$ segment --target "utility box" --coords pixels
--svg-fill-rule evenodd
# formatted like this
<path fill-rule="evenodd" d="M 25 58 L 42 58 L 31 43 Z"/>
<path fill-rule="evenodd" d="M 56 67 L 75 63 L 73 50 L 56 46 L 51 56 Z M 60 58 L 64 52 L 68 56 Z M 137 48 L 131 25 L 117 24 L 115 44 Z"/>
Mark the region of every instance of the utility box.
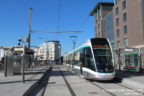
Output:
<path fill-rule="evenodd" d="M 13 53 L 9 52 L 6 57 L 7 65 L 7 76 L 13 76 L 13 64 L 14 60 Z"/>

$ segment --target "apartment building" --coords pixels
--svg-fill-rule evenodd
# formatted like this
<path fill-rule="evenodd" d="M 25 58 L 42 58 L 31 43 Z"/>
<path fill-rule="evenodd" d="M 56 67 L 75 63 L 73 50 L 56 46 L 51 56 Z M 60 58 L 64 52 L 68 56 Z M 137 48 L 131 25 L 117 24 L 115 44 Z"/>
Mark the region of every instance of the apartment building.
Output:
<path fill-rule="evenodd" d="M 42 63 L 56 64 L 57 62 L 57 65 L 60 61 L 61 55 L 61 46 L 59 42 L 60 41 L 47 41 L 42 44 L 36 49 L 35 48 L 36 53 L 35 54 L 38 58 L 38 60 L 44 62 Z"/>
<path fill-rule="evenodd" d="M 115 40 L 116 44 L 115 42 L 115 47 L 118 48 L 126 46 L 137 47 L 135 46 L 143 45 L 144 43 L 144 8 L 143 10 L 144 6 L 144 0 L 115 0 L 115 5 L 113 9 L 114 21 L 114 34 Z"/>
<path fill-rule="evenodd" d="M 140 66 L 140 60 L 141 58 L 143 64 L 144 60 L 143 54 L 144 44 L 144 0 L 115 0 L 115 4 L 113 10 L 113 14 L 114 20 L 113 18 L 114 24 L 114 35 L 115 47 L 117 50 L 117 55 L 119 55 L 121 59 L 120 61 L 121 61 L 123 65 L 121 66 L 132 66 L 135 68 L 134 66 Z"/>
<path fill-rule="evenodd" d="M 119 66 L 119 69 L 130 69 L 140 71 L 141 67 L 144 67 L 144 0 L 114 0 L 114 3 L 106 2 L 100 2 L 98 3 L 90 14 L 90 16 L 94 16 L 95 28 L 95 37 L 97 38 L 101 37 L 108 38 L 112 44 L 115 55 L 115 64 Z"/>
<path fill-rule="evenodd" d="M 90 14 L 90 16 L 94 16 L 95 30 L 95 37 L 98 38 L 102 37 L 106 37 L 106 35 L 104 31 L 104 18 L 109 12 L 113 10 L 114 3 L 108 2 L 99 2 L 95 7 Z"/>
<path fill-rule="evenodd" d="M 49 60 L 51 60 L 51 63 L 55 64 L 59 64 L 60 63 L 61 53 L 61 44 L 60 46 L 59 41 L 46 41 L 49 46 L 48 50 L 49 48 Z"/>

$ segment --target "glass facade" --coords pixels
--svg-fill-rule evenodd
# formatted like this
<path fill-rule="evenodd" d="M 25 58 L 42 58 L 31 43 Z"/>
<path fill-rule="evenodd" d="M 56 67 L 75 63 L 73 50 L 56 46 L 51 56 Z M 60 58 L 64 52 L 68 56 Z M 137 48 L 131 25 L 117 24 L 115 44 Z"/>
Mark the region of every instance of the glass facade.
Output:
<path fill-rule="evenodd" d="M 113 11 L 111 11 L 106 17 L 105 15 L 104 22 L 104 31 L 106 38 L 108 38 L 110 42 L 113 42 L 114 40 L 114 29 L 113 16 Z M 114 49 L 114 46 L 113 47 Z"/>

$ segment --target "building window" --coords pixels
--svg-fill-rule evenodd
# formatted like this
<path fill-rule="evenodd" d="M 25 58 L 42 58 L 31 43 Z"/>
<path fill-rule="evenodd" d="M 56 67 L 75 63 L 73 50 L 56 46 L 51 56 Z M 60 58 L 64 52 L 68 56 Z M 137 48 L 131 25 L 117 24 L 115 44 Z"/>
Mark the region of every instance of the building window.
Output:
<path fill-rule="evenodd" d="M 99 32 L 99 37 L 101 37 L 101 33 L 99 31 L 98 34 Z"/>
<path fill-rule="evenodd" d="M 127 25 L 125 25 L 124 28 L 124 34 L 125 34 L 129 33 L 127 31 Z"/>
<path fill-rule="evenodd" d="M 115 4 L 118 4 L 118 0 L 115 0 Z"/>
<path fill-rule="evenodd" d="M 95 31 L 97 31 L 97 26 L 95 26 Z"/>
<path fill-rule="evenodd" d="M 119 18 L 117 18 L 116 21 L 116 25 L 119 25 Z"/>
<path fill-rule="evenodd" d="M 117 4 L 122 0 L 115 0 L 115 3 Z"/>
<path fill-rule="evenodd" d="M 121 30 L 117 29 L 117 37 L 120 37 L 120 31 Z"/>
<path fill-rule="evenodd" d="M 120 41 L 117 41 L 117 48 L 120 48 Z"/>
<path fill-rule="evenodd" d="M 125 46 L 128 46 L 128 39 L 126 38 L 125 37 L 124 42 Z"/>
<path fill-rule="evenodd" d="M 122 4 L 122 8 L 125 9 L 126 7 L 126 0 L 124 0 Z"/>
<path fill-rule="evenodd" d="M 127 21 L 127 13 L 124 13 L 123 16 L 123 21 Z"/>
<path fill-rule="evenodd" d="M 98 30 L 100 28 L 100 24 L 98 24 Z"/>
<path fill-rule="evenodd" d="M 96 34 L 96 39 L 97 37 L 97 32 Z"/>
<path fill-rule="evenodd" d="M 116 11 L 116 15 L 120 14 L 119 13 L 119 10 L 117 6 Z"/>

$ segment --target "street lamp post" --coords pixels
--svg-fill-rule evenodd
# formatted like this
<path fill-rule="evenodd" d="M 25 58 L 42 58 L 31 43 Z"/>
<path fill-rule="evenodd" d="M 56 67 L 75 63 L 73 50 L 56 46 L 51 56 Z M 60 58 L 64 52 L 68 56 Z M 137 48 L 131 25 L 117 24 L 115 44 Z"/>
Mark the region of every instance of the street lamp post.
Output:
<path fill-rule="evenodd" d="M 28 48 L 30 48 L 31 44 L 31 16 L 32 8 L 30 8 L 29 11 L 29 28 L 28 41 Z"/>
<path fill-rule="evenodd" d="M 25 83 L 25 62 L 26 64 L 25 59 L 25 43 L 23 43 L 23 63 L 22 67 L 23 65 L 22 76 L 22 82 Z"/>
<path fill-rule="evenodd" d="M 26 63 L 25 59 L 26 61 L 25 54 L 25 40 L 24 42 L 23 37 L 20 37 L 19 40 L 19 42 L 22 42 L 23 44 L 22 48 L 23 46 L 23 55 L 22 53 L 23 58 L 22 69 L 22 82 L 25 83 L 25 67 Z"/>
<path fill-rule="evenodd" d="M 75 49 L 76 41 L 77 36 L 70 36 L 71 39 L 73 43 L 73 50 Z M 73 56 L 72 64 L 72 68 L 73 70 L 73 66 L 75 62 L 75 51 L 74 50 Z"/>

